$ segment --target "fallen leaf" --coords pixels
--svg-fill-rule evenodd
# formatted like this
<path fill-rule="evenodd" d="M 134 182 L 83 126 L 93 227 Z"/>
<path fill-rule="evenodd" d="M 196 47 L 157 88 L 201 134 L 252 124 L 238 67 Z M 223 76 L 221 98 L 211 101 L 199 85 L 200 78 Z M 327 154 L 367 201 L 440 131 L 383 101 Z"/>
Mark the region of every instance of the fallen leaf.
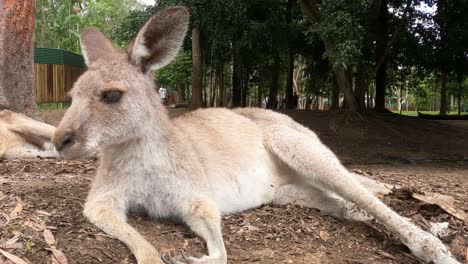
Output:
<path fill-rule="evenodd" d="M 12 261 L 16 264 L 29 264 L 26 262 L 20 258 L 12 254 L 7 252 L 0 249 L 0 253 L 7 258 Z"/>
<path fill-rule="evenodd" d="M 326 242 L 330 239 L 330 234 L 327 232 L 323 230 L 322 229 L 319 233 L 320 238 Z"/>
<path fill-rule="evenodd" d="M 46 227 L 47 226 L 43 223 L 40 223 L 36 222 L 31 219 L 28 219 L 22 224 L 29 227 L 35 231 L 39 232 L 43 231 Z"/>
<path fill-rule="evenodd" d="M 3 248 L 8 249 L 23 249 L 23 244 L 19 242 L 14 243 L 10 244 L 4 246 Z"/>
<path fill-rule="evenodd" d="M 31 251 L 32 249 L 31 241 L 29 239 L 26 243 L 25 247 L 27 251 Z"/>
<path fill-rule="evenodd" d="M 4 243 L 4 245 L 11 245 L 17 242 L 21 234 L 20 232 L 20 234 L 16 234 L 15 236 Z"/>
<path fill-rule="evenodd" d="M 260 229 L 252 225 L 248 224 L 243 227 L 245 227 L 249 230 L 247 231 L 256 231 L 260 230 Z"/>
<path fill-rule="evenodd" d="M 43 235 L 46 243 L 50 246 L 53 247 L 51 246 L 56 246 L 56 241 L 51 231 L 47 229 L 44 229 Z"/>
<path fill-rule="evenodd" d="M 1 185 L 5 183 L 16 183 L 17 181 L 8 180 L 7 178 L 1 177 L 0 178 L 0 185 Z"/>
<path fill-rule="evenodd" d="M 425 203 L 437 205 L 445 211 L 451 215 L 465 222 L 465 223 L 468 222 L 468 218 L 466 214 L 462 211 L 458 209 L 456 209 L 454 205 L 455 199 L 451 196 L 440 194 L 439 193 L 425 192 L 425 195 L 414 193 L 411 195 L 416 199 L 425 202 Z"/>
<path fill-rule="evenodd" d="M 15 207 L 10 213 L 9 215 L 10 219 L 14 219 L 18 218 L 21 213 L 23 209 L 23 201 L 22 203 L 21 199 L 18 199 L 17 203 Z"/>
<path fill-rule="evenodd" d="M 36 213 L 41 214 L 39 215 L 51 216 L 51 214 L 45 211 L 41 210 L 36 210 Z"/>
<path fill-rule="evenodd" d="M 67 258 L 66 257 L 64 253 L 54 247 L 51 247 L 51 252 L 52 250 L 53 255 L 58 261 L 61 264 L 68 264 Z"/>
<path fill-rule="evenodd" d="M 56 259 L 54 255 L 52 253 L 51 258 L 51 264 L 60 264 L 60 262 Z"/>

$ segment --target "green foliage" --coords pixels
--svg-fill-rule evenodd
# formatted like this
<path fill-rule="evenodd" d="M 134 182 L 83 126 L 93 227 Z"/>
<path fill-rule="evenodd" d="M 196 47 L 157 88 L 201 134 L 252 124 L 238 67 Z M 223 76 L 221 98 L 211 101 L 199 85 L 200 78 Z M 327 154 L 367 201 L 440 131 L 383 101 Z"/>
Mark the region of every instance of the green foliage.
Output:
<path fill-rule="evenodd" d="M 357 65 L 359 61 L 364 38 L 366 31 L 371 29 L 365 27 L 365 18 L 369 17 L 372 1 L 368 0 L 354 0 L 350 1 L 342 0 L 323 0 L 318 6 L 321 20 L 320 23 L 309 28 L 307 32 L 310 41 L 314 41 L 314 35 L 317 34 L 322 38 L 327 38 L 333 41 L 336 46 L 336 53 L 330 53 L 330 51 L 325 51 L 324 56 L 329 58 L 334 64 L 343 64 L 347 66 Z"/>
<path fill-rule="evenodd" d="M 57 0 L 52 1 L 44 0 L 37 0 L 36 5 L 36 33 L 35 44 L 37 47 L 60 48 L 68 50 L 76 53 L 80 53 L 79 40 L 79 33 L 83 28 L 90 27 L 96 27 L 108 36 L 116 34 L 117 27 L 121 22 L 129 13 L 131 9 L 139 10 L 141 7 L 136 0 L 71 0 L 73 1 Z"/>
<path fill-rule="evenodd" d="M 167 86 L 171 88 L 176 88 L 184 85 L 185 83 L 190 82 L 191 78 L 192 64 L 191 53 L 187 51 L 182 51 L 177 57 L 171 64 L 158 71 L 156 74 L 156 78 L 158 83 L 163 86 Z"/>
<path fill-rule="evenodd" d="M 57 47 L 79 52 L 79 32 L 85 27 L 94 26 L 112 38 L 117 45 L 124 47 L 132 40 L 145 21 L 159 9 L 180 4 L 187 6 L 191 13 L 191 29 L 196 26 L 201 32 L 205 86 L 208 90 L 217 65 L 224 65 L 224 84 L 230 89 L 234 54 L 238 54 L 242 62 L 243 81 L 249 83 L 249 96 L 266 95 L 272 84 L 272 65 L 275 57 L 279 57 L 281 62 L 279 75 L 280 91 L 285 88 L 289 53 L 294 54 L 296 59 L 295 67 L 298 89 L 302 96 L 311 95 L 326 96 L 330 94 L 331 66 L 335 64 L 345 65 L 351 79 L 359 72 L 365 72 L 366 83 L 372 84 L 376 67 L 376 41 L 381 35 L 376 25 L 379 18 L 379 6 L 382 1 L 362 0 L 326 0 L 316 1 L 321 23 L 313 24 L 305 18 L 297 0 L 236 0 L 158 0 L 154 6 L 143 7 L 134 0 L 51 0 L 37 0 L 36 21 L 36 46 Z M 467 74 L 468 20 L 463 17 L 468 11 L 468 2 L 464 0 L 445 1 L 437 0 L 413 1 L 400 0 L 388 0 L 389 11 L 388 28 L 388 65 L 387 94 L 405 89 L 416 98 L 418 108 L 428 109 L 434 105 L 440 96 L 440 71 L 446 71 L 449 77 L 447 90 L 449 97 L 462 95 L 462 100 L 467 100 Z M 156 81 L 169 88 L 180 89 L 190 83 L 191 73 L 191 35 L 189 31 L 182 51 L 173 63 L 156 73 Z M 420 7 L 423 3 L 437 8 L 436 14 L 429 13 Z M 332 52 L 325 49 L 323 38 L 331 40 L 335 48 Z M 403 17 L 406 9 L 408 14 Z"/>

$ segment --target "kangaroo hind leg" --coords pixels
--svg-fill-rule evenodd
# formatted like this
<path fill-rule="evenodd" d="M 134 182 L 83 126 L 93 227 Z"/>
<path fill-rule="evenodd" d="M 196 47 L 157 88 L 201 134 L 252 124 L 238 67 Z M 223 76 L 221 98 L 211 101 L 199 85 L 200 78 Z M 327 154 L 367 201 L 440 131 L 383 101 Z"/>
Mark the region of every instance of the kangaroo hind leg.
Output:
<path fill-rule="evenodd" d="M 298 175 L 304 185 L 314 187 L 334 193 L 346 200 L 353 203 L 375 218 L 384 225 L 405 244 L 409 247 L 416 256 L 425 261 L 432 261 L 437 264 L 458 263 L 438 238 L 422 230 L 389 208 L 377 198 L 367 189 L 339 162 L 338 158 L 309 131 L 305 133 L 304 128 L 298 129 L 292 126 L 275 125 L 264 128 L 264 146 L 280 160 L 290 166 Z"/>

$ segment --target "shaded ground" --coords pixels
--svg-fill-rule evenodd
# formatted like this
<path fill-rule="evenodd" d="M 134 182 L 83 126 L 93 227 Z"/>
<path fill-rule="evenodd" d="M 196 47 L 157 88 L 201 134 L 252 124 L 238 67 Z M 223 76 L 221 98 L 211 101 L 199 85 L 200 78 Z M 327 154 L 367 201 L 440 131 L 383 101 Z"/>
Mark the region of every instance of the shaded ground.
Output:
<path fill-rule="evenodd" d="M 462 123 L 452 124 L 448 121 L 433 121 L 382 116 L 362 119 L 340 114 L 328 114 L 297 111 L 289 114 L 318 133 L 321 139 L 334 150 L 346 165 L 354 171 L 385 182 L 401 185 L 411 190 L 436 192 L 453 196 L 457 208 L 468 212 L 468 160 L 468 138 L 467 127 Z M 32 263 L 50 263 L 50 252 L 43 236 L 44 228 L 50 229 L 57 240 L 58 248 L 68 257 L 69 263 L 135 263 L 133 256 L 124 245 L 108 237 L 86 221 L 81 213 L 85 197 L 95 172 L 96 161 L 17 160 L 9 161 L 0 161 L 0 247 Z M 230 263 L 418 263 L 401 243 L 391 237 L 381 226 L 374 222 L 365 224 L 338 220 L 321 214 L 315 210 L 292 205 L 280 208 L 267 206 L 240 214 L 224 217 L 223 230 Z M 468 226 L 436 207 L 417 201 L 404 192 L 397 192 L 386 197 L 384 201 L 401 214 L 412 219 L 424 228 L 431 222 L 450 222 L 450 232 L 443 240 L 461 261 L 466 260 Z M 181 249 L 189 253 L 206 252 L 203 242 L 183 226 L 149 221 L 140 217 L 130 217 L 130 223 L 134 226 L 163 253 L 178 255 Z M 60 112 L 46 112 L 43 118 L 55 126 L 61 116 Z M 17 218 L 8 220 L 18 204 L 22 204 L 22 210 Z M 172 114 L 185 111 L 177 108 Z M 0 255 L 0 264 L 6 260 Z"/>

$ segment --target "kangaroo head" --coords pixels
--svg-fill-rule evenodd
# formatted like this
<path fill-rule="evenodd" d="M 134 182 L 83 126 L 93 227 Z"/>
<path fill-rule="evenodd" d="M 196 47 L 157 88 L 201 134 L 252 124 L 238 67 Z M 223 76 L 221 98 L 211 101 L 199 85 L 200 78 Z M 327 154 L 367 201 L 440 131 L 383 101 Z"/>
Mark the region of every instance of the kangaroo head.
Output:
<path fill-rule="evenodd" d="M 88 69 L 76 82 L 69 94 L 72 100 L 72 104 L 63 117 L 53 137 L 53 143 L 64 158 L 71 159 L 90 155 L 97 151 L 97 147 L 115 144 L 119 144 L 142 136 L 146 133 L 145 124 L 150 119 L 158 115 L 157 111 L 162 108 L 157 94 L 154 88 L 152 72 L 170 63 L 178 53 L 186 33 L 189 21 L 189 13 L 185 7 L 171 7 L 158 12 L 149 19 L 141 29 L 132 43 L 127 48 L 125 53 L 114 48 L 112 44 L 102 33 L 95 29 L 88 29 L 82 32 L 80 38 L 81 47 Z"/>

